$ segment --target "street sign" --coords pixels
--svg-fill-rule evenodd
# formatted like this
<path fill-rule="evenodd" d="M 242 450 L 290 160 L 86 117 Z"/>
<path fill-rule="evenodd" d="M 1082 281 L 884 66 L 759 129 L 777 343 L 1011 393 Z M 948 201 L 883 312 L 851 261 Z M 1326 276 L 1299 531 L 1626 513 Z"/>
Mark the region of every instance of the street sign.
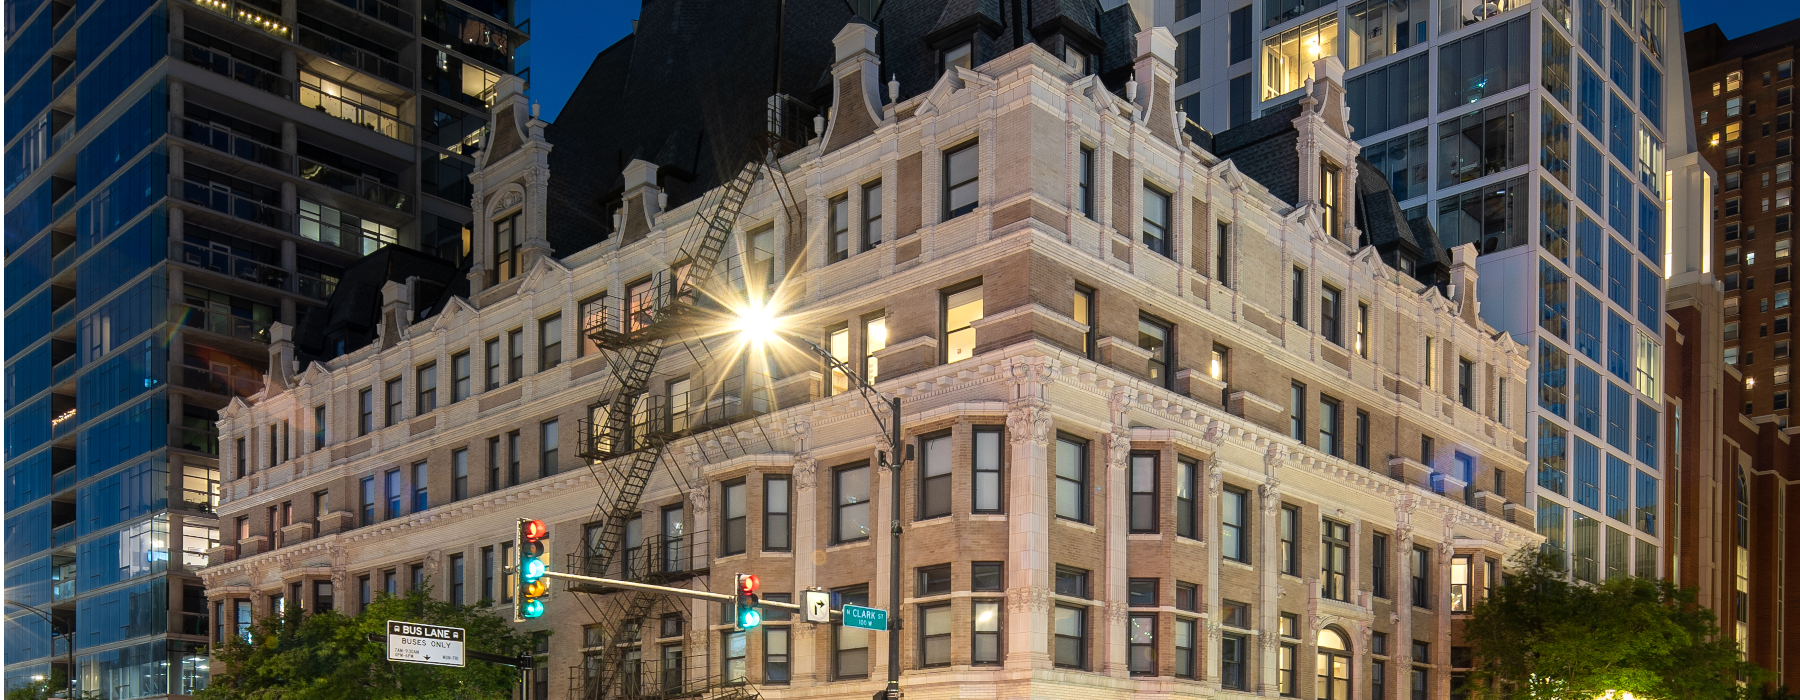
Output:
<path fill-rule="evenodd" d="M 394 661 L 460 667 L 465 666 L 465 631 L 459 628 L 431 625 L 389 620 L 387 624 L 387 660 Z"/>
<path fill-rule="evenodd" d="M 826 591 L 809 590 L 802 592 L 802 618 L 804 622 L 819 623 L 830 623 L 830 594 Z"/>
<path fill-rule="evenodd" d="M 887 630 L 888 611 L 881 609 L 845 604 L 842 610 L 843 626 L 847 627 L 883 631 Z"/>

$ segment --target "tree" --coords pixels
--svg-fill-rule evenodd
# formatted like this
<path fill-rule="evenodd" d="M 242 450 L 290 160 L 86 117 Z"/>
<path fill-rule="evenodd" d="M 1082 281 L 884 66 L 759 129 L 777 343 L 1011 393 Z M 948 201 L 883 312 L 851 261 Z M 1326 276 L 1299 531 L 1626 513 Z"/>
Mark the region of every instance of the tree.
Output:
<path fill-rule="evenodd" d="M 1470 682 L 1471 696 L 1491 700 L 1590 700 L 1610 690 L 1628 692 L 1639 698 L 1695 700 L 1743 700 L 1754 695 L 1736 680 L 1745 677 L 1753 688 L 1764 675 L 1759 668 L 1742 660 L 1734 640 L 1722 633 L 1711 611 L 1698 605 L 1694 590 L 1680 588 L 1671 582 L 1624 576 L 1595 585 L 1570 581 L 1557 557 L 1527 548 L 1513 557 L 1519 571 L 1472 609 L 1464 634 L 1476 658 Z"/>
<path fill-rule="evenodd" d="M 62 698 L 67 697 L 67 675 L 61 667 L 52 668 L 49 676 L 33 680 L 8 690 L 4 696 L 5 700 L 46 700 L 50 698 Z"/>
<path fill-rule="evenodd" d="M 433 700 L 509 700 L 520 679 L 517 669 L 475 660 L 460 668 L 386 661 L 385 643 L 369 641 L 370 635 L 385 637 L 387 619 L 464 628 L 466 649 L 513 656 L 532 651 L 532 637 L 515 629 L 487 606 L 461 606 L 430 598 L 428 586 L 397 597 L 383 594 L 353 617 L 332 611 L 313 613 L 290 608 L 284 616 L 264 618 L 253 627 L 249 642 L 234 636 L 212 650 L 213 671 L 208 687 L 196 696 L 200 700 L 318 700 L 423 698 Z"/>

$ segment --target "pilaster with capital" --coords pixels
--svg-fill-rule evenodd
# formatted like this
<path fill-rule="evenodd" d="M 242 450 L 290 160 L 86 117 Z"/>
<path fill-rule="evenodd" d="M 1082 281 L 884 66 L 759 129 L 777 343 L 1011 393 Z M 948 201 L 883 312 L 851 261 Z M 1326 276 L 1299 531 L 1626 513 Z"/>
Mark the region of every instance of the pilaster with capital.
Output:
<path fill-rule="evenodd" d="M 1055 380 L 1053 361 L 1048 357 L 1032 356 L 1004 359 L 1001 371 L 1007 382 L 1007 428 L 1008 470 L 1007 479 L 1008 545 L 1007 581 L 1013 586 L 1008 592 L 1008 606 L 1018 613 L 1006 616 L 1006 667 L 1051 669 L 1049 597 L 1052 564 L 1049 546 L 1049 531 L 1052 506 L 1047 486 L 1050 482 L 1054 422 L 1047 395 Z"/>

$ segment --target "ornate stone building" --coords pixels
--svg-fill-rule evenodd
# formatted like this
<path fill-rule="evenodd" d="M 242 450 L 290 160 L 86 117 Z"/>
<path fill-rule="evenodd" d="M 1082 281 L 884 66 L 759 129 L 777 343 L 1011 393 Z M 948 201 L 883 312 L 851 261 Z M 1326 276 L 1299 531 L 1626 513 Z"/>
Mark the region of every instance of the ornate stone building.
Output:
<path fill-rule="evenodd" d="M 902 687 L 919 699 L 970 695 L 1372 698 L 1447 697 L 1465 661 L 1455 639 L 1459 616 L 1498 579 L 1510 553 L 1539 543 L 1526 499 L 1526 349 L 1480 320 L 1473 248 L 1459 248 L 1427 282 L 1384 264 L 1377 242 L 1441 252 L 1429 227 L 1409 223 L 1346 132 L 1340 67 L 1328 59 L 1299 103 L 1217 138 L 1188 123 L 1169 97 L 1174 43 L 1164 28 L 1140 32 L 1121 86 L 1095 73 L 1070 42 L 1033 43 L 960 65 L 953 45 L 935 85 L 900 100 L 871 27 L 854 22 L 836 36 L 831 108 L 748 191 L 723 262 L 700 289 L 728 308 L 769 302 L 792 335 L 817 343 L 903 405 L 903 438 L 915 447 L 894 513 L 879 416 L 843 375 L 788 342 L 748 346 L 726 330 L 664 348 L 637 429 L 669 440 L 608 567 L 590 572 L 598 524 L 614 504 L 596 502 L 620 461 L 592 462 L 594 429 L 616 387 L 595 338 L 690 270 L 690 235 L 721 212 L 707 195 L 670 207 L 660 163 L 630 162 L 617 200 L 589 202 L 618 232 L 578 251 L 552 246 L 557 186 L 541 121 L 528 117 L 516 81 L 502 81 L 477 182 L 478 237 L 469 293 L 419 322 L 409 283 L 386 285 L 379 343 L 302 369 L 278 341 L 270 362 L 295 374 L 224 413 L 223 543 L 204 572 L 222 636 L 279 600 L 353 611 L 372 595 L 429 584 L 433 595 L 471 604 L 510 597 L 503 565 L 517 517 L 545 519 L 558 568 L 729 592 L 735 572 L 756 573 L 774 595 L 817 587 L 884 608 L 889 595 L 888 521 L 903 527 Z M 537 691 L 545 697 L 638 697 L 743 679 L 769 697 L 865 697 L 883 685 L 889 636 L 772 618 L 757 633 L 736 633 L 718 604 L 558 586 L 546 615 L 523 626 L 549 635 Z M 283 420 L 309 431 L 295 457 L 272 464 L 263 439 Z"/>

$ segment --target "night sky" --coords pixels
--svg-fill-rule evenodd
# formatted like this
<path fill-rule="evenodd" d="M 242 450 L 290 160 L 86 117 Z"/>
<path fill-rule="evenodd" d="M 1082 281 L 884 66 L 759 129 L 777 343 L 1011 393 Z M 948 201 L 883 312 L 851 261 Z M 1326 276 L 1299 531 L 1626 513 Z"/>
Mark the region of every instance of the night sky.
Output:
<path fill-rule="evenodd" d="M 630 33 L 632 20 L 638 15 L 641 0 L 536 0 L 532 10 L 531 58 L 532 96 L 543 105 L 543 118 L 553 121 L 598 52 Z M 1690 29 L 1713 23 L 1720 24 L 1727 37 L 1735 38 L 1800 16 L 1800 0 L 1687 0 L 1682 3 L 1683 28 Z"/>

